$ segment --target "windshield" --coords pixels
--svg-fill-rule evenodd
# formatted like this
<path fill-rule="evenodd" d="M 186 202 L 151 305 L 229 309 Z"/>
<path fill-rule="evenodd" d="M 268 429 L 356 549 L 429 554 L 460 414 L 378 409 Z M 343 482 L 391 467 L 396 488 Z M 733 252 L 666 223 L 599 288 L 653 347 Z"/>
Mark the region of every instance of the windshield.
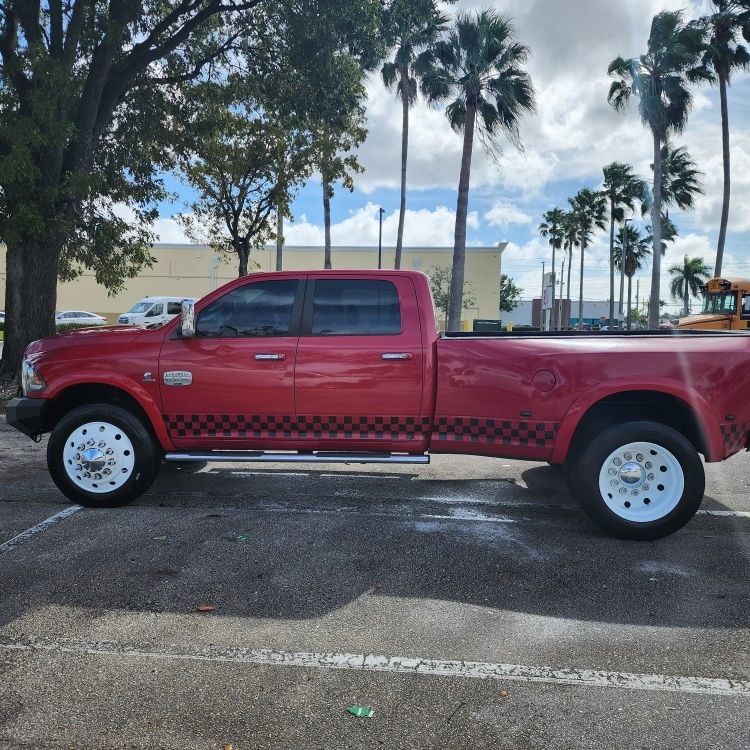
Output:
<path fill-rule="evenodd" d="M 726 293 L 713 293 L 705 295 L 702 312 L 705 313 L 736 313 L 736 292 L 728 292 Z"/>
<path fill-rule="evenodd" d="M 140 314 L 144 313 L 152 306 L 153 302 L 148 302 L 142 301 L 133 306 L 128 312 L 127 314 Z"/>

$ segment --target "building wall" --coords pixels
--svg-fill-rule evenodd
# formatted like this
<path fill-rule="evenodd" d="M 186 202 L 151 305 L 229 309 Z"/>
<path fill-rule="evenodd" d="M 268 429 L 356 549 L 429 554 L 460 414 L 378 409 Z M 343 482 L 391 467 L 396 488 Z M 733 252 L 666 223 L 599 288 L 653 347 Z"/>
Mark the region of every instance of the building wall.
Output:
<path fill-rule="evenodd" d="M 237 277 L 236 255 L 218 255 L 207 246 L 182 244 L 156 244 L 151 252 L 157 260 L 151 268 L 144 268 L 137 278 L 127 280 L 125 292 L 109 297 L 106 290 L 97 284 L 89 271 L 73 281 L 58 284 L 57 310 L 86 310 L 106 316 L 112 322 L 141 298 L 156 295 L 186 297 L 201 297 L 216 287 Z M 466 320 L 498 317 L 499 294 L 500 254 L 498 247 L 466 247 L 466 280 L 471 286 L 477 304 L 463 315 Z M 403 248 L 402 268 L 420 270 L 428 273 L 434 266 L 450 266 L 452 262 L 452 248 Z M 377 269 L 378 247 L 333 247 L 332 252 L 333 267 L 341 269 Z M 323 247 L 284 247 L 284 270 L 315 270 L 323 268 Z M 268 271 L 275 268 L 275 245 L 251 253 L 251 260 L 257 264 L 256 270 Z M 5 306 L 5 248 L 0 244 L 0 309 Z M 395 248 L 383 248 L 382 268 L 393 268 Z"/>

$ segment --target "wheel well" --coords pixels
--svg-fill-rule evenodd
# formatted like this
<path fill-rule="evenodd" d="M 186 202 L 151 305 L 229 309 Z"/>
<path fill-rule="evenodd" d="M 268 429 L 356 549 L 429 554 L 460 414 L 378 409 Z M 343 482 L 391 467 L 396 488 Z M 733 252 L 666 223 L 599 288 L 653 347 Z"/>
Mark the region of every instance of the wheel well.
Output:
<path fill-rule="evenodd" d="M 699 453 L 707 455 L 708 443 L 695 412 L 687 403 L 672 395 L 656 391 L 628 391 L 609 396 L 592 405 L 578 424 L 571 443 L 570 454 L 574 454 L 578 448 L 593 438 L 604 429 L 620 423 L 639 420 L 646 420 L 659 423 L 677 430 L 688 439 Z"/>
<path fill-rule="evenodd" d="M 124 408 L 139 419 L 153 435 L 153 427 L 149 418 L 137 400 L 121 389 L 105 384 L 93 384 L 89 383 L 72 386 L 61 392 L 46 408 L 44 416 L 44 432 L 51 431 L 62 417 L 76 407 L 97 403 L 113 404 Z"/>

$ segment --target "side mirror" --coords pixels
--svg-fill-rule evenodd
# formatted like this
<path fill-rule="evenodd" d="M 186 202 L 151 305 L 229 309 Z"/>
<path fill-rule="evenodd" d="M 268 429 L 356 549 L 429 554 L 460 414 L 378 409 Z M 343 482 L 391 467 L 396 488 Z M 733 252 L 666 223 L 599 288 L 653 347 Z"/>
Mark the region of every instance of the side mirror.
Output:
<path fill-rule="evenodd" d="M 181 304 L 181 319 L 182 323 L 181 332 L 183 338 L 191 338 L 195 336 L 195 309 L 194 302 L 187 300 L 183 300 Z"/>

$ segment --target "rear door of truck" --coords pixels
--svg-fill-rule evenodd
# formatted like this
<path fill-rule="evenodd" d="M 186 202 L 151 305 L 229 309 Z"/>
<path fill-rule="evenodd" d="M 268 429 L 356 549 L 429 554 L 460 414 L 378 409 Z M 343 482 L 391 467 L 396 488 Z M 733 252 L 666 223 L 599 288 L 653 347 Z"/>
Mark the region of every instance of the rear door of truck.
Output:
<path fill-rule="evenodd" d="M 306 428 L 305 437 L 323 449 L 423 452 L 427 448 L 431 419 L 423 411 L 424 358 L 419 315 L 414 285 L 409 276 L 394 274 L 363 275 L 309 273 L 297 353 L 295 380 L 295 398 L 299 425 Z"/>

